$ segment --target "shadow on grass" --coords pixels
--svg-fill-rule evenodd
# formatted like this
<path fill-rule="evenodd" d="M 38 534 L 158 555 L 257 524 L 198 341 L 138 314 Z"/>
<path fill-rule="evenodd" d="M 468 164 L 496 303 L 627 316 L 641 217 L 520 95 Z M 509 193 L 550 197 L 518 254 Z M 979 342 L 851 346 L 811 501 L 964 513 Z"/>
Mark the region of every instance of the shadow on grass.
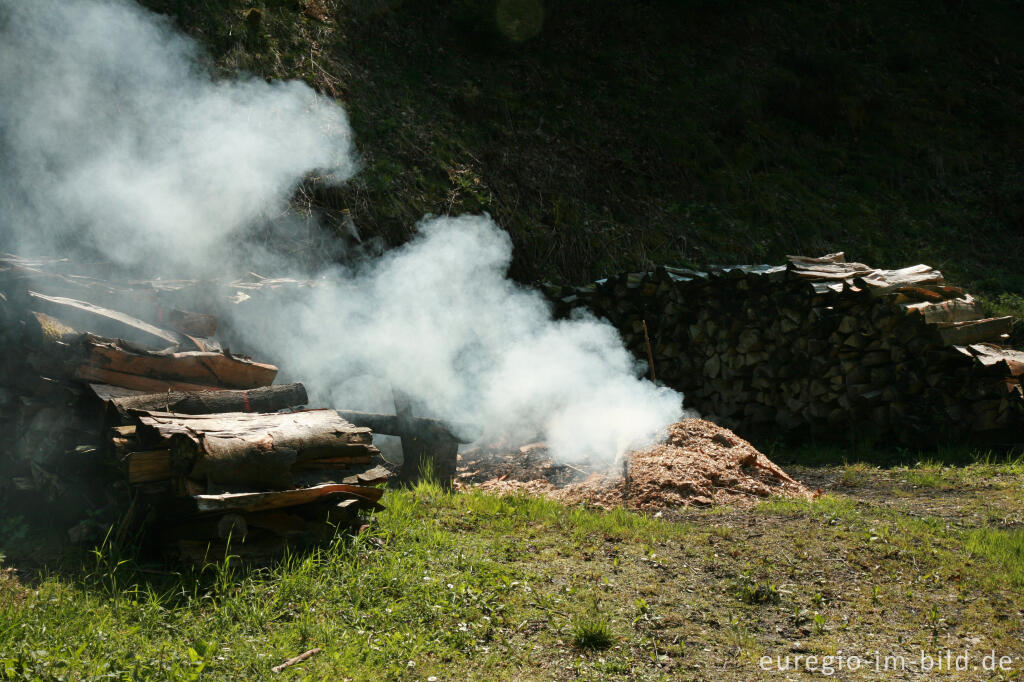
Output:
<path fill-rule="evenodd" d="M 796 465 L 812 467 L 853 465 L 860 463 L 883 468 L 910 467 L 917 465 L 966 466 L 974 464 L 1011 465 L 1024 463 L 1024 453 L 1017 449 L 991 449 L 971 444 L 950 444 L 927 449 L 916 449 L 870 442 L 855 443 L 850 445 L 839 445 L 832 443 L 816 443 L 790 444 L 775 442 L 764 447 L 763 452 L 779 466 Z"/>

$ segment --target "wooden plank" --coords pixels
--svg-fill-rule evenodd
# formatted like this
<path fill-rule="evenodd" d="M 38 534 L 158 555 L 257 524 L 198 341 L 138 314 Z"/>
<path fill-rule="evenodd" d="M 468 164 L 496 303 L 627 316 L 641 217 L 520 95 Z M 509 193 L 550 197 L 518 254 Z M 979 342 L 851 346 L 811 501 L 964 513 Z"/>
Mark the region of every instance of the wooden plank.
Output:
<path fill-rule="evenodd" d="M 383 496 L 383 489 L 344 484 L 323 484 L 314 487 L 277 491 L 246 493 L 229 493 L 218 495 L 195 495 L 190 498 L 194 510 L 199 513 L 224 512 L 252 512 L 296 506 L 322 500 L 328 496 L 336 496 L 340 498 L 348 496 L 370 503 L 375 503 Z"/>
<path fill-rule="evenodd" d="M 841 264 L 846 263 L 845 252 L 836 252 L 820 257 L 811 257 L 795 255 L 787 255 L 786 257 L 789 262 L 797 266 L 807 266 L 827 264 Z"/>
<path fill-rule="evenodd" d="M 988 341 L 999 338 L 1003 334 L 1007 333 L 1012 329 L 1013 317 L 1007 316 L 966 322 L 940 323 L 936 325 L 936 330 L 942 343 L 948 345 L 967 345 L 983 341 Z"/>
<path fill-rule="evenodd" d="M 129 374 L 166 380 L 179 380 L 199 385 L 238 389 L 256 388 L 271 385 L 278 371 L 277 367 L 222 353 L 201 352 L 151 353 L 142 353 L 127 349 L 116 343 L 93 338 L 86 340 L 87 351 L 85 363 L 98 368 Z"/>
<path fill-rule="evenodd" d="M 897 270 L 877 270 L 856 280 L 857 285 L 870 291 L 873 296 L 878 297 L 910 287 L 917 287 L 927 285 L 940 285 L 945 281 L 941 272 L 923 264 Z"/>
<path fill-rule="evenodd" d="M 99 383 L 90 383 L 89 386 L 95 395 L 103 402 L 107 402 L 115 398 L 121 398 L 140 395 L 152 395 L 145 392 L 107 384 Z"/>
<path fill-rule="evenodd" d="M 98 368 L 88 365 L 80 365 L 74 372 L 75 378 L 88 382 L 95 382 L 150 393 L 157 393 L 173 391 L 211 391 L 222 390 L 217 386 L 204 385 L 174 380 L 162 380 Z"/>

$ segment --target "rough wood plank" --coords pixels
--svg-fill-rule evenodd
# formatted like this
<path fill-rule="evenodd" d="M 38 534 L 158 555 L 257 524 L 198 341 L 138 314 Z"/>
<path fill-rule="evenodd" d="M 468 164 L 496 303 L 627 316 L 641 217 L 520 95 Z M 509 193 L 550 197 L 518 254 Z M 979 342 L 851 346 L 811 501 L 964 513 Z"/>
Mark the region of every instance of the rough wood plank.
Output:
<path fill-rule="evenodd" d="M 936 325 L 936 330 L 942 342 L 947 345 L 966 345 L 996 339 L 1010 331 L 1013 323 L 1013 317 L 1007 316 L 966 322 L 940 323 Z"/>
<path fill-rule="evenodd" d="M 328 496 L 350 496 L 369 503 L 375 503 L 383 496 L 383 489 L 344 484 L 324 484 L 318 486 L 288 490 L 247 493 L 230 493 L 219 495 L 197 495 L 190 498 L 193 509 L 199 513 L 226 512 L 252 512 L 296 506 L 320 500 Z"/>
<path fill-rule="evenodd" d="M 197 384 L 237 389 L 250 389 L 271 385 L 278 371 L 277 367 L 222 353 L 199 352 L 155 353 L 140 353 L 123 347 L 119 344 L 94 339 L 86 339 L 86 354 L 84 362 L 98 368 L 117 372 L 166 380 L 179 380 Z"/>
<path fill-rule="evenodd" d="M 214 391 L 221 390 L 220 387 L 173 380 L 162 380 L 98 368 L 90 365 L 81 365 L 75 369 L 74 374 L 75 378 L 88 382 L 96 382 L 149 393 L 161 393 L 177 391 L 185 392 L 200 391 Z"/>

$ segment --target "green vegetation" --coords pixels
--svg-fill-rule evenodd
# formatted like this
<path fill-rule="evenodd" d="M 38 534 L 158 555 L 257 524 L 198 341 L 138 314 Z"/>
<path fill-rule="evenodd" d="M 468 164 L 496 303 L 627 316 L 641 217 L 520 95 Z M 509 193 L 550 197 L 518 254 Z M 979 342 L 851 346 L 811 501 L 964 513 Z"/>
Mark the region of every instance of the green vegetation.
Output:
<path fill-rule="evenodd" d="M 999 529 L 987 528 L 974 531 L 968 536 L 966 547 L 968 551 L 991 560 L 999 562 L 1008 575 L 1012 583 L 1018 587 L 1024 587 L 1024 529 L 1019 528 L 1011 529 Z"/>
<path fill-rule="evenodd" d="M 595 610 L 582 614 L 572 620 L 572 630 L 573 640 L 577 647 L 584 649 L 604 650 L 610 647 L 614 641 L 614 637 L 609 620 Z"/>
<path fill-rule="evenodd" d="M 779 262 L 786 253 L 845 250 L 852 258 L 887 268 L 926 261 L 987 297 L 993 307 L 1017 305 L 1024 288 L 1019 259 L 1024 250 L 1024 26 L 1015 0 L 964 2 L 746 2 L 648 0 L 639 3 L 521 0 L 464 0 L 442 4 L 421 0 L 231 0 L 215 3 L 144 0 L 207 46 L 219 73 L 244 71 L 268 78 L 299 78 L 343 102 L 350 113 L 364 165 L 360 176 L 340 191 L 311 180 L 298 194 L 299 203 L 323 208 L 331 225 L 347 207 L 364 233 L 392 244 L 403 241 L 422 214 L 488 211 L 511 233 L 516 249 L 515 275 L 523 280 L 560 279 L 576 282 L 657 263 Z"/>
<path fill-rule="evenodd" d="M 106 543 L 93 554 L 42 569 L 31 562 L 30 538 L 5 536 L 0 544 L 18 570 L 0 571 L 0 677 L 14 679 L 266 679 L 272 666 L 315 646 L 324 651 L 283 674 L 304 679 L 546 679 L 578 676 L 590 679 L 683 679 L 715 670 L 716 679 L 754 680 L 761 655 L 903 655 L 908 662 L 946 650 L 1014 655 L 1014 675 L 1024 663 L 1019 635 L 1024 598 L 1022 507 L 1024 491 L 1019 464 L 981 460 L 956 467 L 793 466 L 795 476 L 830 491 L 813 501 L 772 500 L 751 508 L 691 509 L 654 517 L 620 510 L 604 512 L 562 506 L 545 499 L 445 492 L 431 484 L 388 493 L 366 532 L 354 537 L 340 537 L 320 551 L 287 557 L 269 568 L 245 568 L 228 559 L 188 573 L 138 562 L 128 550 Z M 940 470 L 959 487 L 922 487 L 908 473 Z M 850 467 L 860 472 L 857 488 L 840 484 Z M 853 678 L 878 679 L 872 669 Z"/>

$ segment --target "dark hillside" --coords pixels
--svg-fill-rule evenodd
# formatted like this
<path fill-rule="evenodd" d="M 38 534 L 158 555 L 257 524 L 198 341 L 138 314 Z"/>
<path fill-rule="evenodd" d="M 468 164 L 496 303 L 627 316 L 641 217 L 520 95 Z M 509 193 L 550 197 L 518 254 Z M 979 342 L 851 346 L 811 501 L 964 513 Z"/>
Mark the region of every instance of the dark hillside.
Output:
<path fill-rule="evenodd" d="M 1024 291 L 1024 117 L 1024 5 L 1018 2 L 769 2 L 747 3 L 650 1 L 634 3 L 523 0 L 436 2 L 421 0 L 307 0 L 204 2 L 145 0 L 205 44 L 222 71 L 246 70 L 267 78 L 301 78 L 346 103 L 365 165 L 357 180 L 337 191 L 310 181 L 298 198 L 326 209 L 329 222 L 349 208 L 362 232 L 400 243 L 423 214 L 487 210 L 514 236 L 517 278 L 579 281 L 652 263 L 781 261 L 783 254 L 846 250 L 853 258 L 884 267 L 925 261 L 989 293 Z"/>

